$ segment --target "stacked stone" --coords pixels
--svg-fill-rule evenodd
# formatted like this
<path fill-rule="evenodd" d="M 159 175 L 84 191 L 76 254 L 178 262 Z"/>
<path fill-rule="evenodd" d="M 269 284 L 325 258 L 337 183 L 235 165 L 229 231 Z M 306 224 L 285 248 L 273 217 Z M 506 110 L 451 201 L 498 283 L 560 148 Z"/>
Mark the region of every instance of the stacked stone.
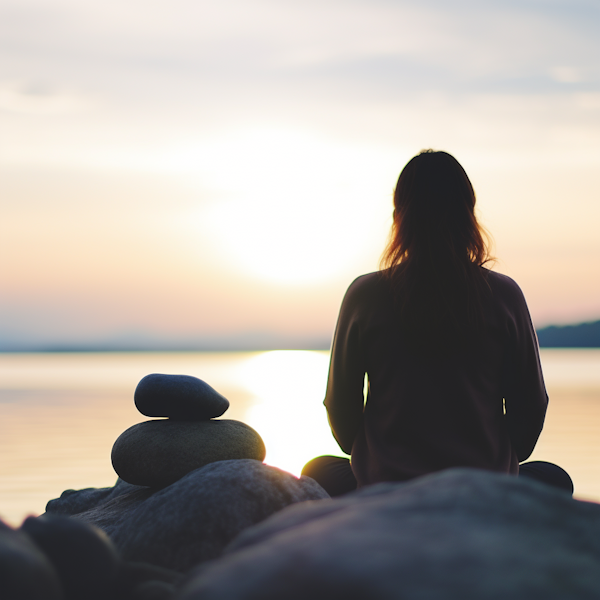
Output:
<path fill-rule="evenodd" d="M 145 416 L 162 418 L 141 422 L 131 427 L 121 434 L 113 446 L 111 456 L 113 467 L 120 478 L 130 484 L 155 488 L 163 488 L 176 482 L 190 472 L 213 462 L 235 459 L 253 459 L 263 462 L 266 453 L 264 444 L 258 433 L 246 424 L 236 420 L 218 419 L 229 407 L 229 401 L 205 382 L 192 376 L 182 375 L 150 374 L 142 379 L 135 390 L 134 399 L 137 409 Z"/>

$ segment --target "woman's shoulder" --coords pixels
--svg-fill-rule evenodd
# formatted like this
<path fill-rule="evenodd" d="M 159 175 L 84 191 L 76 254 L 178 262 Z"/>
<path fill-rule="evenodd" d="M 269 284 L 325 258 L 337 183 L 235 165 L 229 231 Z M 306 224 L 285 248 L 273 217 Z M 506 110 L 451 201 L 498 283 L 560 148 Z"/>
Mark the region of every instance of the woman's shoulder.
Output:
<path fill-rule="evenodd" d="M 496 299 L 510 304 L 519 303 L 524 303 L 525 301 L 524 295 L 520 287 L 515 280 L 506 275 L 489 270 L 484 268 L 485 274 L 485 278 L 491 290 L 493 295 Z"/>
<path fill-rule="evenodd" d="M 345 294 L 344 300 L 344 304 L 353 304 L 358 303 L 362 305 L 366 302 L 370 304 L 375 300 L 383 296 L 387 296 L 389 292 L 389 283 L 381 271 L 377 271 L 359 276 L 352 281 Z"/>
<path fill-rule="evenodd" d="M 357 276 L 352 282 L 348 288 L 347 293 L 355 293 L 359 294 L 366 293 L 372 293 L 378 289 L 384 289 L 388 287 L 387 283 L 387 279 L 382 271 L 377 271 Z"/>

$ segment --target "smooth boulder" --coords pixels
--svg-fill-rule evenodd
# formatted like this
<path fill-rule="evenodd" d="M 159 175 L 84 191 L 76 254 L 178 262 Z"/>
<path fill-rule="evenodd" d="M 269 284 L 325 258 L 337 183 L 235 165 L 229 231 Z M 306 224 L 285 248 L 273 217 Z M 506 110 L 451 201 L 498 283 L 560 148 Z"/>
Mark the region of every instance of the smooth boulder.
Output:
<path fill-rule="evenodd" d="M 305 477 L 297 478 L 289 473 L 251 459 L 214 462 L 190 473 L 170 486 L 160 490 L 145 488 L 133 489 L 106 502 L 102 502 L 75 517 L 103 529 L 113 541 L 124 560 L 143 562 L 184 573 L 199 563 L 219 557 L 225 547 L 241 532 L 293 503 L 328 498 L 327 493 L 312 479 Z"/>
<path fill-rule="evenodd" d="M 60 579 L 66 600 L 78 600 L 83 597 L 89 600 L 102 600 L 112 592 L 119 567 L 119 558 L 115 547 L 104 532 L 84 522 L 67 517 L 47 514 L 39 517 L 28 517 L 21 526 L 21 531 L 28 535 L 44 553 L 51 563 Z"/>
<path fill-rule="evenodd" d="M 331 501 L 293 506 L 239 535 L 221 559 L 192 574 L 177 600 L 304 600 L 308 598 L 334 600 L 510 600 L 578 600 L 600 598 L 600 505 L 573 500 L 569 494 L 531 480 L 470 469 L 453 469 L 406 483 L 376 485 Z"/>
<path fill-rule="evenodd" d="M 166 417 L 177 420 L 206 420 L 219 417 L 229 408 L 229 401 L 205 382 L 195 377 L 186 375 L 150 374 L 141 379 L 134 393 L 134 401 L 137 408 L 142 414 L 151 417 Z"/>
<path fill-rule="evenodd" d="M 114 444 L 111 455 L 113 467 L 121 479 L 134 485 L 162 488 L 175 482 L 190 472 L 216 461 L 239 459 L 252 459 L 262 462 L 266 453 L 263 440 L 255 430 L 240 421 L 222 419 L 206 421 L 184 421 L 158 420 L 148 421 L 134 425 L 121 434 Z"/>
<path fill-rule="evenodd" d="M 0 597 L 4 600 L 64 600 L 64 596 L 58 575 L 47 557 L 25 533 L 11 528 L 0 521 Z"/>

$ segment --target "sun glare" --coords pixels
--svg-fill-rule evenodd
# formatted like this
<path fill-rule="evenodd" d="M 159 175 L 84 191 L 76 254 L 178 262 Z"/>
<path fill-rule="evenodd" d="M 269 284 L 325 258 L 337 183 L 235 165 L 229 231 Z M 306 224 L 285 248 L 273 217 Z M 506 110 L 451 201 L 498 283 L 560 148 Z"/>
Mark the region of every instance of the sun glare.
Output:
<path fill-rule="evenodd" d="M 329 356 L 327 352 L 304 351 L 272 351 L 258 354 L 248 360 L 238 374 L 243 384 L 256 398 L 256 402 L 246 415 L 247 422 L 258 430 L 263 438 L 267 449 L 266 463 L 299 475 L 304 464 L 317 455 L 341 453 L 328 427 L 326 412 L 322 403 L 325 393 Z"/>
<path fill-rule="evenodd" d="M 360 240 L 354 243 L 352 233 L 356 231 L 356 224 L 340 211 L 335 210 L 342 203 L 331 194 L 327 197 L 317 197 L 313 191 L 292 190 L 288 191 L 265 190 L 259 194 L 247 193 L 243 199 L 223 203 L 214 209 L 214 218 L 219 230 L 225 233 L 221 239 L 223 253 L 243 271 L 267 280 L 283 283 L 304 283 L 320 281 L 330 276 L 339 269 L 342 251 L 350 260 L 356 257 L 361 248 Z"/>
<path fill-rule="evenodd" d="M 218 250 L 220 256 L 246 274 L 280 284 L 302 284 L 322 281 L 352 265 L 360 257 L 372 252 L 369 236 L 377 238 L 379 252 L 389 206 L 389 192 L 384 159 L 367 149 L 349 148 L 329 141 L 296 133 L 262 130 L 213 144 L 210 158 L 204 155 L 203 175 L 221 199 L 212 203 L 207 212 L 202 213 L 203 224 Z"/>

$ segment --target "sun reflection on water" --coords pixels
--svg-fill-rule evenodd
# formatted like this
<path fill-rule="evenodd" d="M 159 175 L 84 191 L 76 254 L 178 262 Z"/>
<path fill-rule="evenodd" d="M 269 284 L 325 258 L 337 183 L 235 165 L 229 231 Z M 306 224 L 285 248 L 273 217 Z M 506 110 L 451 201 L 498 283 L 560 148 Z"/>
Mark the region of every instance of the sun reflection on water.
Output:
<path fill-rule="evenodd" d="M 110 461 L 111 445 L 125 429 L 147 418 L 136 411 L 133 401 L 134 386 L 145 375 L 155 372 L 194 375 L 204 380 L 230 400 L 230 409 L 221 417 L 243 421 L 258 431 L 267 446 L 267 463 L 298 475 L 306 461 L 321 454 L 341 454 L 329 430 L 323 405 L 329 353 L 316 351 L 271 351 L 247 353 L 137 353 L 0 355 L 0 517 L 16 525 L 27 515 L 43 513 L 46 502 L 66 489 L 112 486 L 117 478 Z M 600 500 L 600 350 L 542 350 L 542 361 L 551 400 L 544 430 L 532 458 L 554 462 L 564 467 L 573 477 L 577 497 Z"/>
<path fill-rule="evenodd" d="M 328 364 L 328 353 L 312 351 L 272 351 L 261 353 L 247 360 L 238 373 L 241 382 L 254 397 L 255 401 L 246 411 L 246 422 L 257 430 L 264 439 L 267 450 L 266 462 L 299 476 L 303 465 L 312 458 L 320 454 L 340 454 L 339 448 L 333 439 L 327 423 L 326 411 L 322 403 L 325 392 Z"/>

